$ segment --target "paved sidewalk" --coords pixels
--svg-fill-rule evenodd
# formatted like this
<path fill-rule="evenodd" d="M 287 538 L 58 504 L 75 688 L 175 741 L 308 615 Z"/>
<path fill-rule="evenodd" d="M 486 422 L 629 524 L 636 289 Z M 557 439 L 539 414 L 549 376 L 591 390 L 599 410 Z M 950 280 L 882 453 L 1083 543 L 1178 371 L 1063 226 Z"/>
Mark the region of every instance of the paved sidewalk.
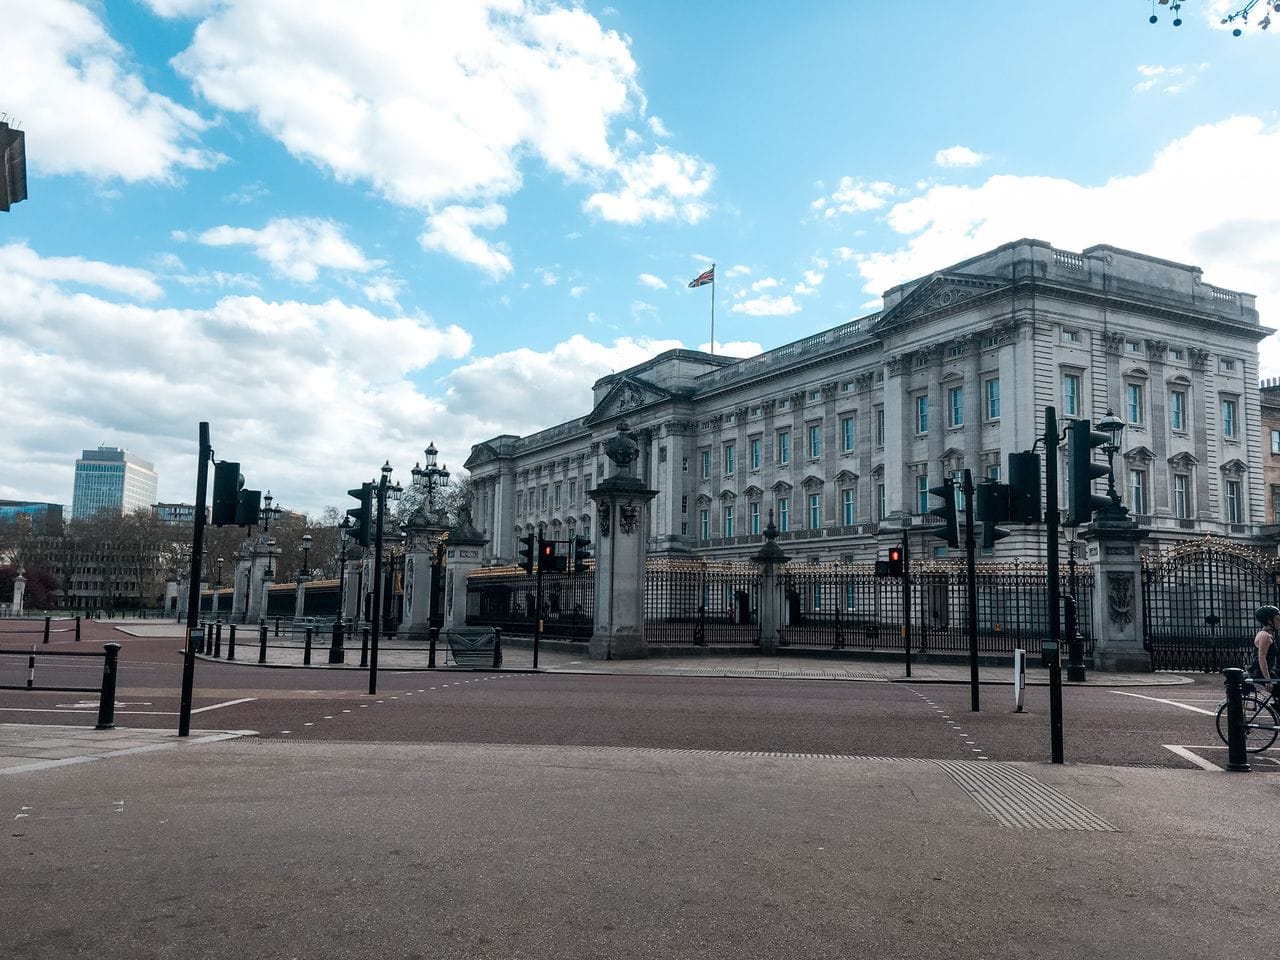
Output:
<path fill-rule="evenodd" d="M 57 767 L 89 762 L 106 758 L 220 741 L 245 736 L 256 735 L 256 731 L 197 731 L 187 738 L 179 738 L 173 728 L 161 729 L 123 728 L 99 730 L 87 726 L 0 723 L 0 776 L 25 773 Z"/>
<path fill-rule="evenodd" d="M 536 669 L 541 672 L 625 675 L 832 680 L 879 682 L 970 683 L 970 668 L 965 662 L 927 663 L 914 661 L 908 678 L 903 658 L 812 657 L 801 654 L 790 656 L 752 656 L 710 653 L 686 656 L 653 656 L 640 660 L 593 661 L 582 654 L 543 647 L 539 652 Z M 360 641 L 346 643 L 343 664 L 328 664 L 328 639 L 313 644 L 311 663 L 304 667 L 304 639 L 269 635 L 266 664 L 258 664 L 259 644 L 256 628 L 250 627 L 237 639 L 236 664 L 306 669 L 362 669 Z M 428 645 L 391 638 L 379 645 L 379 670 L 428 670 Z M 1063 677 L 1065 685 L 1113 686 L 1167 686 L 1193 683 L 1190 677 L 1172 673 L 1112 673 L 1089 670 L 1083 684 L 1072 684 Z M 501 670 L 534 670 L 533 652 L 526 638 L 504 642 Z M 133 636 L 184 638 L 184 626 L 170 622 L 139 621 L 116 628 Z M 1012 685 L 1012 667 L 1005 665 L 979 666 L 980 683 Z M 1027 685 L 1048 685 L 1048 670 L 1038 666 L 1038 658 L 1029 657 L 1026 674 Z M 456 669 L 445 643 L 437 645 L 436 669 Z M 222 660 L 226 658 L 228 631 L 224 630 Z"/>

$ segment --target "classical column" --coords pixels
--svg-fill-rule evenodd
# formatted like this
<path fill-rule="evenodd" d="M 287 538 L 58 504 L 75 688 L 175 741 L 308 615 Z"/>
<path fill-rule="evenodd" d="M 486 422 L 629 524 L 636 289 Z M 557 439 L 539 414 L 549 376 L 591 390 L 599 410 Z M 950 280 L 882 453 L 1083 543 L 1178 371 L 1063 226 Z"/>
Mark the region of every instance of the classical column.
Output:
<path fill-rule="evenodd" d="M 1143 648 L 1143 610 L 1141 600 L 1141 559 L 1139 546 L 1151 533 L 1130 519 L 1100 519 L 1085 527 L 1079 538 L 1086 542 L 1085 559 L 1094 569 L 1091 615 L 1096 643 L 1094 657 L 1095 669 L 1110 671 L 1151 671 L 1151 657 Z"/>
<path fill-rule="evenodd" d="M 404 615 L 402 629 L 410 635 L 425 637 L 432 619 L 432 580 L 433 564 L 447 527 L 430 517 L 425 500 L 406 525 L 406 548 L 404 574 Z"/>
<path fill-rule="evenodd" d="M 605 446 L 605 453 L 615 466 L 614 472 L 588 494 L 596 504 L 596 549 L 594 629 L 589 645 L 590 658 L 603 660 L 647 657 L 647 649 L 643 629 L 645 570 L 645 513 L 658 491 L 649 489 L 631 472 L 639 451 L 626 423 L 621 422 L 617 433 Z"/>

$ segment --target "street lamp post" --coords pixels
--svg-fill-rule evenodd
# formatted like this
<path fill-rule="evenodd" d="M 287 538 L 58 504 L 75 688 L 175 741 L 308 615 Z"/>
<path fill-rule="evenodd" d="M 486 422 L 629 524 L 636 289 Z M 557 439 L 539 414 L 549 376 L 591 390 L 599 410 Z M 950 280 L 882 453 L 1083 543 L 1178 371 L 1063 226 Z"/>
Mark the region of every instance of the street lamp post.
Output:
<path fill-rule="evenodd" d="M 218 557 L 216 561 L 216 573 L 215 588 L 213 592 L 212 614 L 215 621 L 219 620 L 219 595 L 218 590 L 222 585 L 222 575 L 224 558 Z"/>
<path fill-rule="evenodd" d="M 302 538 L 303 556 L 302 565 L 297 573 L 295 595 L 295 620 L 301 620 L 305 615 L 305 584 L 310 580 L 309 559 L 309 554 L 312 538 L 310 534 L 304 534 Z"/>
<path fill-rule="evenodd" d="M 263 497 L 263 506 L 260 511 L 263 523 L 263 533 L 266 534 L 269 530 L 271 520 L 277 517 L 283 512 L 283 508 L 277 506 L 273 506 L 273 498 L 269 490 Z"/>
<path fill-rule="evenodd" d="M 391 485 L 390 480 L 392 468 L 387 460 L 381 469 L 381 474 L 376 487 L 376 512 L 374 535 L 373 608 L 371 622 L 370 666 L 369 695 L 377 694 L 377 665 L 383 602 L 382 565 L 383 559 L 383 537 L 386 508 L 388 498 L 397 499 L 402 491 L 398 484 Z"/>
<path fill-rule="evenodd" d="M 345 587 L 348 538 L 348 534 L 354 523 L 350 516 L 346 516 L 339 525 L 340 551 L 340 559 L 339 576 L 340 590 L 338 610 L 338 619 L 343 620 L 345 613 Z"/>
<path fill-rule="evenodd" d="M 1077 524 L 1067 524 L 1064 529 L 1069 549 L 1068 561 L 1069 589 L 1070 593 L 1067 619 L 1069 659 L 1067 665 L 1067 680 L 1080 683 L 1086 679 L 1086 670 L 1083 653 L 1084 647 L 1078 626 L 1079 609 L 1076 576 L 1076 555 L 1078 528 Z"/>
<path fill-rule="evenodd" d="M 1102 508 L 1097 511 L 1097 519 L 1107 521 L 1128 520 L 1128 509 L 1123 505 L 1115 484 L 1114 456 L 1120 449 L 1120 435 L 1126 424 L 1108 408 L 1106 415 L 1095 424 L 1095 429 L 1108 435 L 1110 440 L 1101 446 L 1108 459 L 1108 485 L 1107 496 L 1111 502 L 1108 506 Z"/>
<path fill-rule="evenodd" d="M 425 467 L 421 467 L 416 463 L 411 472 L 413 487 L 425 493 L 429 513 L 435 513 L 434 499 L 436 488 L 444 489 L 449 485 L 450 474 L 446 465 L 437 465 L 438 450 L 432 442 L 424 452 L 426 460 Z"/>

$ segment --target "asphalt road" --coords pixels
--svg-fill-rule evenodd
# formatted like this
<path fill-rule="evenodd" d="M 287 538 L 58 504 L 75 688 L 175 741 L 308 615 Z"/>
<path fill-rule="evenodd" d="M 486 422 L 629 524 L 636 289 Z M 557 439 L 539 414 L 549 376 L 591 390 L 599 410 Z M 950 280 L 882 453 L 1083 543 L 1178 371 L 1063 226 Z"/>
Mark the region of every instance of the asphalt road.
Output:
<path fill-rule="evenodd" d="M 855 756 L 1038 761 L 1050 759 L 1048 688 L 1028 687 L 1022 712 L 1014 712 L 1010 686 L 983 685 L 981 712 L 972 712 L 968 685 L 944 684 L 549 674 L 380 671 L 378 696 L 367 695 L 367 673 L 348 670 L 265 669 L 245 664 L 198 663 L 192 729 L 253 729 L 265 737 L 312 741 L 407 743 L 478 743 L 638 747 Z M 1133 688 L 1067 687 L 1064 691 L 1064 743 L 1067 762 L 1187 768 L 1225 761 L 1211 716 L 1222 696 L 1220 679 L 1206 676 L 1189 685 Z M 48 649 L 99 650 L 103 636 L 122 643 L 116 719 L 121 726 L 176 726 L 181 674 L 180 640 L 123 637 L 105 624 L 87 624 L 82 644 L 52 643 Z M 98 708 L 94 695 L 2 690 L 0 717 L 9 722 L 93 723 Z M 39 683 L 94 686 L 101 671 L 100 659 L 42 658 L 37 665 Z M 0 658 L 0 684 L 22 683 L 26 658 Z"/>

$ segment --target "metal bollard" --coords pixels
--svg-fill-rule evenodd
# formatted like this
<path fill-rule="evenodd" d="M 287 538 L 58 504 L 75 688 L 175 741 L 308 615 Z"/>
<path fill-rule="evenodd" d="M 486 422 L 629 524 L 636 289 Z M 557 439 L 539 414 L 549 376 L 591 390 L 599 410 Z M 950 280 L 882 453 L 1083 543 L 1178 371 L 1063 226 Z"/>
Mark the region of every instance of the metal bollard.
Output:
<path fill-rule="evenodd" d="M 1223 670 L 1228 712 L 1228 759 L 1226 767 L 1227 771 L 1248 772 L 1252 769 L 1248 761 L 1247 744 L 1247 736 L 1248 730 L 1244 716 L 1243 701 L 1245 678 L 1244 670 L 1240 668 L 1229 668 Z"/>
<path fill-rule="evenodd" d="M 439 634 L 439 627 L 431 627 L 429 630 L 429 647 L 428 668 L 432 669 L 436 668 L 436 651 Z"/>
<path fill-rule="evenodd" d="M 328 660 L 328 664 L 339 664 L 343 663 L 345 658 L 343 644 L 343 627 L 342 620 L 339 618 L 334 622 L 331 634 L 331 641 Z"/>
<path fill-rule="evenodd" d="M 502 662 L 501 635 L 501 628 L 494 627 L 494 654 L 492 666 L 496 669 L 500 667 Z"/>
<path fill-rule="evenodd" d="M 258 664 L 266 663 L 267 639 L 267 624 L 264 622 L 259 625 L 259 655 Z"/>
<path fill-rule="evenodd" d="M 47 616 L 44 619 L 43 634 L 43 638 L 42 642 L 47 645 L 50 641 L 50 631 L 51 617 Z"/>
<path fill-rule="evenodd" d="M 214 634 L 213 655 L 215 659 L 220 659 L 222 654 L 222 623 L 220 619 L 215 622 L 214 629 Z"/>
<path fill-rule="evenodd" d="M 74 637 L 76 643 L 81 641 L 81 618 L 78 614 L 75 619 L 75 633 Z"/>
<path fill-rule="evenodd" d="M 122 645 L 118 643 L 108 643 L 104 645 L 105 655 L 98 718 L 95 728 L 99 730 L 114 729 L 114 716 L 118 654 Z"/>
<path fill-rule="evenodd" d="M 281 634 L 281 618 L 277 616 L 275 619 L 275 628 L 274 633 L 275 637 L 279 637 Z"/>
<path fill-rule="evenodd" d="M 304 666 L 310 666 L 312 653 L 312 639 L 313 641 L 312 627 L 308 626 L 305 631 L 304 652 L 304 657 L 303 662 Z"/>
<path fill-rule="evenodd" d="M 235 636 L 236 624 L 229 624 L 227 651 L 227 661 L 235 661 Z"/>
<path fill-rule="evenodd" d="M 364 668 L 368 667 L 368 660 L 370 636 L 370 628 L 363 628 L 362 635 L 361 654 L 360 667 Z"/>

